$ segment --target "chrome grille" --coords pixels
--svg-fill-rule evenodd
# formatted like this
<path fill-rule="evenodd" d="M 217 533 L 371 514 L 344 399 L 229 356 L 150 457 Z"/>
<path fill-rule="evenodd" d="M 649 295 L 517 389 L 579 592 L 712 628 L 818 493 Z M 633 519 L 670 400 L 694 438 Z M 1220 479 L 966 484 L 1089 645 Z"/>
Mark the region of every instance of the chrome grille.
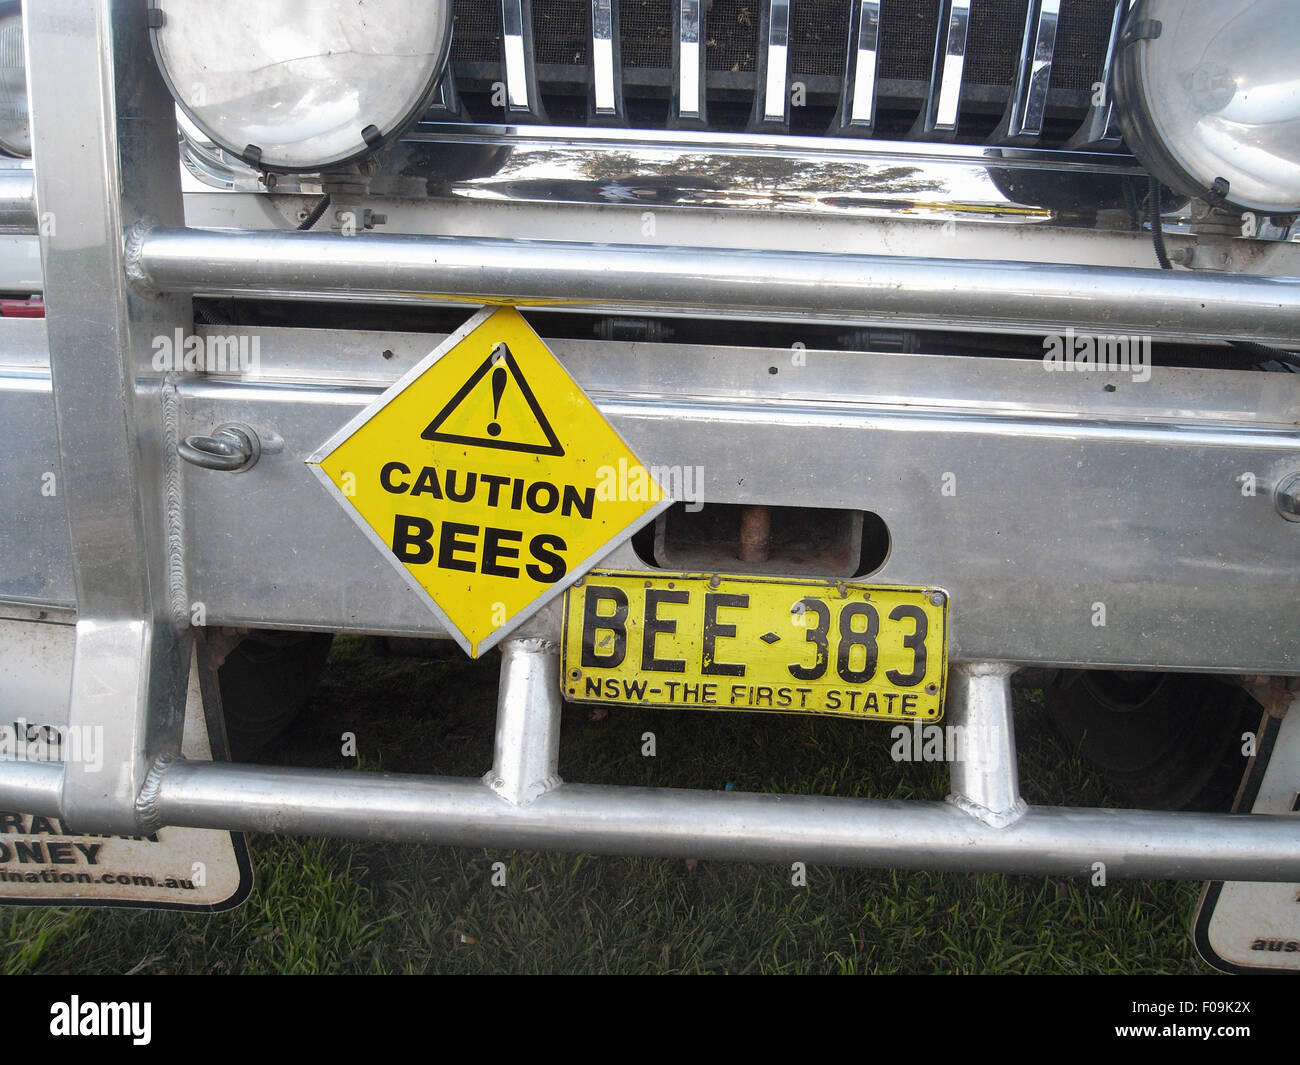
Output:
<path fill-rule="evenodd" d="M 601 106 L 596 107 L 597 81 L 609 79 L 608 64 L 594 64 L 592 11 L 607 0 L 530 0 L 456 0 L 452 64 L 462 118 L 476 122 L 543 122 L 566 125 L 613 124 L 654 130 L 677 127 L 950 140 L 965 143 L 1009 143 L 1045 147 L 1082 146 L 1078 132 L 1089 119 L 1094 85 L 1103 79 L 1116 21 L 1130 0 L 782 0 L 613 0 L 619 35 L 613 51 L 618 111 L 610 112 L 609 85 L 602 85 Z M 703 123 L 677 111 L 680 6 L 698 7 L 703 13 Z M 524 62 L 531 70 L 512 72 L 533 87 L 529 109 L 502 108 L 494 86 L 511 84 L 502 27 L 517 9 L 523 17 Z M 799 102 L 778 119 L 765 96 L 769 55 L 779 58 L 768 42 L 775 4 L 778 30 L 788 24 L 786 75 L 787 103 L 798 85 Z M 1044 38 L 1051 58 L 1045 96 L 1036 101 L 1029 132 L 1009 120 L 1015 96 L 1041 91 L 1029 77 L 1036 44 L 1040 69 Z M 848 121 L 856 50 L 868 37 L 875 46 L 875 77 L 858 70 L 856 91 L 870 101 L 871 121 Z M 878 10 L 878 22 L 859 40 L 859 20 Z M 1097 147 L 1097 136 L 1082 138 Z M 960 67 L 959 89 L 952 83 Z"/>

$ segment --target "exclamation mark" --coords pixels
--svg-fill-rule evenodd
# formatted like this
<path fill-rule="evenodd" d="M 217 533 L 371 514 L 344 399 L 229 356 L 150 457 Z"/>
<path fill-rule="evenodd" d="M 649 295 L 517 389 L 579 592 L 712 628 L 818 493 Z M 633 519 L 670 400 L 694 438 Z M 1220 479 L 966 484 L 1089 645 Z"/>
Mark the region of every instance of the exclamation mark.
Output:
<path fill-rule="evenodd" d="M 493 414 L 494 420 L 499 414 L 499 407 L 507 382 L 507 369 L 501 365 L 497 365 L 492 372 L 491 384 L 493 396 Z M 495 420 L 488 424 L 487 429 L 488 434 L 493 437 L 499 436 L 501 432 L 501 425 Z"/>

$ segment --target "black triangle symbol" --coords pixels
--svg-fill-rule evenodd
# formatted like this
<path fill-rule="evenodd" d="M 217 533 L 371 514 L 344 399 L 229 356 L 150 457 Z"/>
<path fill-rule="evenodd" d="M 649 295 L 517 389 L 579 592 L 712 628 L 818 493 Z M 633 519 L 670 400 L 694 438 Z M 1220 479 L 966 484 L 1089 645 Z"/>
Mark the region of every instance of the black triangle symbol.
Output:
<path fill-rule="evenodd" d="M 421 439 L 466 444 L 497 449 L 548 455 L 561 456 L 565 453 L 508 346 L 502 341 L 421 433 Z M 484 376 L 502 362 L 513 378 L 549 444 L 528 443 L 497 439 L 487 435 L 481 437 L 442 433 L 437 430 L 465 399 Z"/>

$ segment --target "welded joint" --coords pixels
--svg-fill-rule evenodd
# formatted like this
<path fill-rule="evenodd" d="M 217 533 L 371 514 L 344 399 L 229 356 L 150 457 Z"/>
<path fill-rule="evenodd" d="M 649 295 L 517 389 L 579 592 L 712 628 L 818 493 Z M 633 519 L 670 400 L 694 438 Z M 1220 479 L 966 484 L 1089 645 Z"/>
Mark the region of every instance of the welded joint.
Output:
<path fill-rule="evenodd" d="M 543 796 L 559 788 L 563 783 L 563 779 L 558 773 L 550 774 L 534 780 L 521 787 L 510 783 L 493 769 L 486 773 L 481 779 L 493 793 L 516 807 L 526 806 Z"/>
<path fill-rule="evenodd" d="M 185 760 L 177 756 L 159 755 L 151 765 L 135 801 L 136 818 L 141 834 L 148 835 L 158 831 L 164 825 L 161 804 L 162 782 L 166 771 L 172 763 Z"/>
<path fill-rule="evenodd" d="M 178 450 L 180 430 L 180 405 L 176 373 L 170 372 L 164 376 L 160 391 L 163 415 L 164 453 L 165 513 L 168 597 L 172 623 L 180 630 L 189 625 L 189 603 L 187 588 L 182 480 Z"/>
<path fill-rule="evenodd" d="M 1019 664 L 997 661 L 970 661 L 953 664 L 953 670 L 962 672 L 972 677 L 1008 677 L 1019 671 Z"/>
<path fill-rule="evenodd" d="M 138 294 L 148 297 L 156 297 L 159 293 L 152 280 L 145 265 L 143 250 L 148 237 L 158 224 L 156 219 L 144 215 L 127 230 L 124 245 L 124 269 L 128 286 Z"/>
<path fill-rule="evenodd" d="M 558 654 L 560 650 L 560 645 L 558 641 L 542 637 L 517 637 L 509 639 L 509 643 L 520 652 L 535 654 Z"/>
<path fill-rule="evenodd" d="M 950 794 L 946 797 L 945 802 L 991 828 L 1000 829 L 1006 828 L 1021 820 L 1029 812 L 1029 806 L 1023 799 L 1018 797 L 1012 806 L 1003 810 L 992 810 L 962 795 Z"/>

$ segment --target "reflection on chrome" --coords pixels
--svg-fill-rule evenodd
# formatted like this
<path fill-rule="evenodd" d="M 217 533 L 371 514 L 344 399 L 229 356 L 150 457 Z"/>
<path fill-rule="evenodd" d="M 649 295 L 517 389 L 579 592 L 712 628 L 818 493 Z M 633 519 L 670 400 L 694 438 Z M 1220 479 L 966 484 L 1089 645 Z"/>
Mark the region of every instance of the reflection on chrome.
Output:
<path fill-rule="evenodd" d="M 1129 158 L 1095 154 L 890 141 L 685 132 L 650 133 L 620 129 L 474 126 L 456 123 L 426 123 L 383 154 L 369 190 L 376 196 L 509 201 L 520 203 L 609 204 L 777 210 L 784 213 L 1056 225 L 1117 231 L 1130 230 L 1123 183 L 1145 186 L 1146 174 Z M 184 158 L 193 175 L 210 186 L 241 191 L 265 191 L 256 174 L 218 150 L 186 144 Z M 288 175 L 277 180 L 278 192 L 319 193 L 317 179 Z"/>

